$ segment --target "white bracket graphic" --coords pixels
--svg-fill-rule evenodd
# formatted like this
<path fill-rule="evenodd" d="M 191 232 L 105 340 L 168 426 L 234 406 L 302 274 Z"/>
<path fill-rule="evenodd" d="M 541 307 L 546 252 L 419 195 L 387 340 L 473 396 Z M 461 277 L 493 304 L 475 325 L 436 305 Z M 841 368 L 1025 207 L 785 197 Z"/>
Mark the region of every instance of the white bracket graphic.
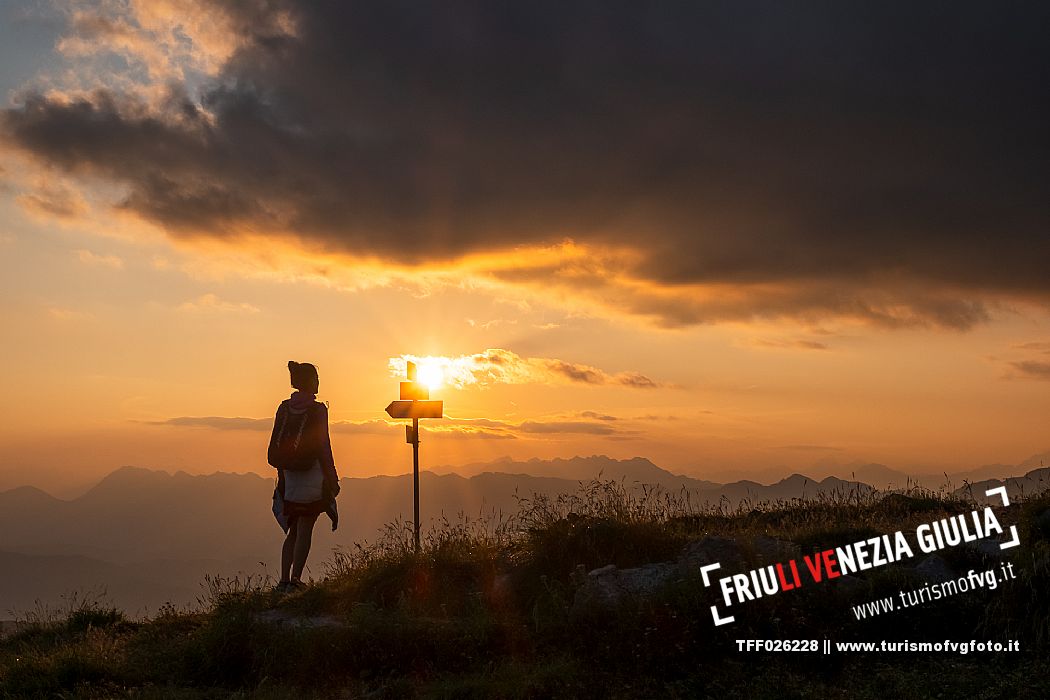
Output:
<path fill-rule="evenodd" d="M 731 623 L 735 621 L 735 616 L 720 617 L 717 606 L 712 605 L 711 610 L 712 616 L 715 626 L 718 626 Z M 709 576 L 709 572 L 716 570 L 720 568 L 720 563 L 716 563 L 702 566 L 700 570 L 703 581 L 705 587 L 711 587 L 711 582 Z"/>
<path fill-rule="evenodd" d="M 1004 507 L 1010 505 L 1009 498 L 1007 494 L 1007 490 L 1005 486 L 998 487 L 986 490 L 986 496 L 991 497 L 996 494 L 1001 498 Z M 1012 538 L 1009 542 L 1000 543 L 1000 549 L 1003 550 L 1017 546 L 1020 544 L 1019 534 L 1016 526 L 1010 526 L 1010 531 Z"/>
<path fill-rule="evenodd" d="M 711 583 L 708 575 L 710 571 L 716 570 L 720 568 L 720 563 L 713 564 L 707 565 L 701 567 L 700 570 L 702 576 L 703 582 L 705 587 L 710 587 Z"/>
<path fill-rule="evenodd" d="M 735 621 L 735 616 L 728 616 L 724 618 L 719 616 L 717 606 L 711 606 L 711 611 L 713 620 L 715 625 L 718 626 L 731 623 Z"/>

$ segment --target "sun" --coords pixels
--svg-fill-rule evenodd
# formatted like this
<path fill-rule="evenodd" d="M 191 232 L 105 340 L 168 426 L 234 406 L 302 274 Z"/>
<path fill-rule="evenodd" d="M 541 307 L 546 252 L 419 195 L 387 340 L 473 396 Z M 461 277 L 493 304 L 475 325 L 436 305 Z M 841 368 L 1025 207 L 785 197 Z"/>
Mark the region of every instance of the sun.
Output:
<path fill-rule="evenodd" d="M 434 362 L 423 361 L 419 363 L 417 370 L 417 380 L 431 390 L 437 389 L 442 386 L 444 379 L 444 374 L 442 368 L 438 363 Z"/>

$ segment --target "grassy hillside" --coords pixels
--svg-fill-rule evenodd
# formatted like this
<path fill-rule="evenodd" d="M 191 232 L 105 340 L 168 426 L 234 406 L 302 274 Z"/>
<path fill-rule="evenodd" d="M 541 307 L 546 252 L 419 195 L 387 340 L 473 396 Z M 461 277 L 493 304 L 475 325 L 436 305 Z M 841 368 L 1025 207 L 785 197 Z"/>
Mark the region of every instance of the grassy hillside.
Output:
<path fill-rule="evenodd" d="M 675 559 L 686 545 L 713 534 L 734 539 L 745 562 L 760 562 L 755 536 L 774 538 L 806 554 L 971 510 L 971 503 L 925 491 L 902 495 L 843 492 L 815 500 L 743 505 L 732 511 L 694 507 L 686 498 L 652 489 L 637 494 L 618 483 L 594 481 L 570 495 L 523 500 L 515 517 L 499 522 L 447 522 L 427 534 L 421 554 L 412 553 L 410 527 L 392 523 L 378 542 L 340 551 L 322 580 L 291 596 L 271 592 L 272 581 L 210 578 L 196 610 L 166 609 L 148 621 L 137 623 L 99 602 L 74 602 L 64 613 L 28 615 L 19 632 L 0 643 L 0 697 L 139 697 L 143 698 L 298 697 L 757 697 L 1050 697 L 1047 655 L 1050 602 L 1050 497 L 1032 498 L 1001 513 L 1001 521 L 1019 525 L 1023 544 L 1009 552 L 1019 577 L 994 591 L 980 590 L 858 622 L 850 606 L 920 584 L 914 561 L 870 570 L 847 585 L 831 582 L 755 601 L 735 610 L 737 623 L 715 628 L 709 610 L 718 597 L 695 576 L 677 576 L 653 592 L 599 605 L 582 605 L 578 592 L 591 578 L 585 572 L 610 564 L 625 568 Z M 1020 640 L 1021 653 L 794 654 L 738 652 L 736 639 L 826 639 L 834 640 Z M 975 548 L 959 547 L 940 553 L 953 571 L 984 570 L 999 563 Z"/>

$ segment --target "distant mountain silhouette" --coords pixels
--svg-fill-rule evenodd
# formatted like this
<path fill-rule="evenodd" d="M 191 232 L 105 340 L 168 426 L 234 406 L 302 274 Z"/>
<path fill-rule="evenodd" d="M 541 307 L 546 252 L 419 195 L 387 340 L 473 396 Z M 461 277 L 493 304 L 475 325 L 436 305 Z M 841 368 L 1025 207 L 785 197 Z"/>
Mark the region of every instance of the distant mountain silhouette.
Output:
<path fill-rule="evenodd" d="M 918 486 L 935 490 L 947 487 L 953 490 L 961 485 L 978 481 L 1011 477 L 1021 477 L 1033 470 L 1050 465 L 1050 451 L 1031 456 L 1016 464 L 991 463 L 965 470 L 957 470 L 946 473 L 942 471 L 904 470 L 890 467 L 884 464 L 856 462 L 844 464 L 821 462 L 807 469 L 811 476 L 819 478 L 830 476 L 863 482 L 882 490 L 894 490 Z M 782 467 L 749 468 L 746 473 L 751 480 L 768 483 L 781 479 L 787 470 Z M 710 478 L 717 480 L 734 481 L 726 476 L 737 473 L 723 469 L 708 472 Z"/>
<path fill-rule="evenodd" d="M 992 479 L 999 479 L 1017 476 L 1021 477 L 1039 465 L 1039 454 L 1018 464 L 1012 465 L 997 463 L 983 465 L 973 469 L 948 473 L 908 473 L 879 464 L 868 464 L 843 470 L 852 477 L 881 489 L 897 489 L 915 486 L 938 490 L 945 486 L 953 490 L 963 484 Z M 1036 460 L 1033 468 L 1032 460 Z"/>
<path fill-rule="evenodd" d="M 637 482 L 673 487 L 686 486 L 690 488 L 717 488 L 718 483 L 675 474 L 661 468 L 642 456 L 620 461 L 601 454 L 587 457 L 557 458 L 546 460 L 535 458 L 524 461 L 516 461 L 509 457 L 504 457 L 488 462 L 482 462 L 453 467 L 449 466 L 439 467 L 432 470 L 438 473 L 457 473 L 464 476 L 471 476 L 487 472 L 493 472 L 586 481 L 600 477 L 605 480 L 625 481 L 628 485 Z"/>
<path fill-rule="evenodd" d="M 997 503 L 1001 502 L 998 497 L 989 498 L 985 494 L 987 490 L 1006 485 L 1008 496 L 1012 499 L 1022 496 L 1040 493 L 1050 487 L 1050 468 L 1041 468 L 1029 472 L 1023 476 L 1013 477 L 1002 479 L 989 479 L 973 482 L 958 488 L 955 492 L 961 495 L 971 496 L 979 502 Z"/>
<path fill-rule="evenodd" d="M 29 486 L 0 493 L 0 570 L 11 573 L 0 584 L 0 617 L 10 609 L 30 608 L 36 599 L 54 603 L 61 592 L 106 589 L 114 602 L 132 611 L 168 602 L 190 603 L 199 591 L 198 582 L 205 573 L 276 572 L 281 533 L 270 511 L 274 481 L 254 474 L 216 473 L 202 476 L 127 467 L 114 471 L 80 497 L 66 501 Z M 870 491 L 869 484 L 831 477 L 819 480 L 796 474 L 769 485 L 747 480 L 721 484 L 670 473 L 644 458 L 619 460 L 599 455 L 566 459 L 515 461 L 508 458 L 464 467 L 468 475 L 421 472 L 421 519 L 424 529 L 444 517 L 508 516 L 518 510 L 518 497 L 574 492 L 581 482 L 597 477 L 619 481 L 632 488 L 655 483 L 668 492 L 688 492 L 694 503 L 754 504 L 835 492 Z M 376 538 L 383 526 L 398 519 L 408 523 L 412 510 L 411 475 L 343 479 L 339 505 L 341 520 L 339 532 L 332 533 L 323 515 L 316 532 L 312 573 L 318 576 L 332 547 Z M 1010 487 L 1033 492 L 1045 473 L 1024 482 L 1010 481 Z"/>

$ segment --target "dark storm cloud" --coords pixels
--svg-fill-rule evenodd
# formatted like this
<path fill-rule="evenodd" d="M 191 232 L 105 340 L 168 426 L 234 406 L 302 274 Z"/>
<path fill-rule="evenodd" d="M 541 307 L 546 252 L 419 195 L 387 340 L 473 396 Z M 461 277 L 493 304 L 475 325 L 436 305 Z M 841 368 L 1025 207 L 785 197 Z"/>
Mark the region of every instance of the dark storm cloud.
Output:
<path fill-rule="evenodd" d="M 1034 361 L 1029 360 L 1027 361 L 1018 361 L 1010 363 L 1012 367 L 1020 373 L 1023 377 L 1044 380 L 1050 380 L 1050 362 Z"/>
<path fill-rule="evenodd" d="M 34 94 L 2 114 L 7 140 L 59 169 L 102 176 L 129 187 L 124 206 L 178 235 L 222 236 L 240 228 L 288 230 L 326 248 L 411 262 L 572 238 L 584 244 L 634 247 L 643 255 L 624 272 L 664 290 L 692 282 L 774 286 L 733 300 L 693 303 L 660 295 L 619 300 L 619 307 L 671 326 L 758 315 L 853 316 L 888 325 L 927 323 L 962 329 L 989 318 L 988 298 L 1048 298 L 1050 130 L 1047 103 L 1049 5 L 1038 3 L 628 2 L 273 2 L 215 3 L 244 42 L 199 96 L 176 84 L 160 107 L 104 90 L 69 104 Z M 583 274 L 564 283 L 598 293 L 603 281 Z M 541 284 L 543 272 L 504 272 L 504 279 Z M 294 33 L 281 33 L 280 13 L 291 15 Z"/>

